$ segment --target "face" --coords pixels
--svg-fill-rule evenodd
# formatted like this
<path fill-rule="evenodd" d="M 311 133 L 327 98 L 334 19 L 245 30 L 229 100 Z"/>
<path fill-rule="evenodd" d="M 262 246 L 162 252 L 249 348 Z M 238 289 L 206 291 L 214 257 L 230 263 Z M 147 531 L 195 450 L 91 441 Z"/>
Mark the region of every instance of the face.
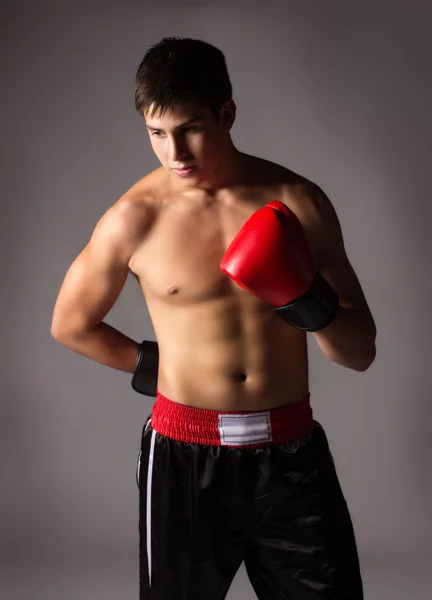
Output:
<path fill-rule="evenodd" d="M 151 110 L 144 115 L 152 147 L 161 164 L 175 177 L 184 180 L 186 184 L 195 184 L 211 179 L 211 175 L 217 170 L 223 160 L 230 139 L 229 132 L 233 124 L 235 113 L 235 104 L 230 100 L 221 110 L 217 120 L 208 108 L 204 108 L 192 103 L 182 103 L 178 105 L 171 111 L 167 111 L 161 116 L 157 114 L 150 119 Z"/>

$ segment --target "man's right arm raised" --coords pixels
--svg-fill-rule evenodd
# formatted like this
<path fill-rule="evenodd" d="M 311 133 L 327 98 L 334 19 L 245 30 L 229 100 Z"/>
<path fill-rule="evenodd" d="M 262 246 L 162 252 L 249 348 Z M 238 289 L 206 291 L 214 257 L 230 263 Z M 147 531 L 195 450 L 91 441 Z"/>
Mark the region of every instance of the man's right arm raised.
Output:
<path fill-rule="evenodd" d="M 73 351 L 79 354 L 112 368 L 131 373 L 135 372 L 138 348 L 138 343 L 103 321 L 117 300 L 126 282 L 129 271 L 129 262 L 136 248 L 144 238 L 149 224 L 149 209 L 144 203 L 122 198 L 103 215 L 97 224 L 87 245 L 74 261 L 67 272 L 59 292 L 54 309 L 51 328 L 51 333 L 55 339 Z"/>

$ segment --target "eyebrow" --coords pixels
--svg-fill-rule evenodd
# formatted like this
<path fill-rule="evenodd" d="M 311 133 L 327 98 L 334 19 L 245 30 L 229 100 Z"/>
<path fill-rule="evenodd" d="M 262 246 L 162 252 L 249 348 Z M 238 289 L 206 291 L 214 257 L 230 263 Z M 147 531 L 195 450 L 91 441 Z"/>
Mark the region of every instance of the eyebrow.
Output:
<path fill-rule="evenodd" d="M 193 117 L 187 121 L 175 127 L 176 130 L 187 126 L 198 121 L 202 121 L 202 117 Z M 162 131 L 162 129 L 153 127 L 149 125 L 145 124 L 146 128 L 151 131 Z"/>

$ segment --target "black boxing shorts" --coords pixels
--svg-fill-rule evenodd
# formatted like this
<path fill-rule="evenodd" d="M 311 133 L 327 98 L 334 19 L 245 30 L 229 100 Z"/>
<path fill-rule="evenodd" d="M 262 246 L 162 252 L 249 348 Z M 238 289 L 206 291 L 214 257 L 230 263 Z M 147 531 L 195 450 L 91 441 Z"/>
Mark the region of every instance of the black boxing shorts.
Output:
<path fill-rule="evenodd" d="M 140 600 L 219 600 L 224 598 L 239 567 L 244 561 L 249 579 L 259 600 L 359 600 L 363 599 L 362 581 L 353 526 L 323 427 L 313 418 L 309 395 L 299 403 L 263 411 L 241 412 L 221 412 L 190 407 L 176 403 L 157 393 L 155 405 L 143 428 L 136 475 L 139 489 L 139 576 Z"/>

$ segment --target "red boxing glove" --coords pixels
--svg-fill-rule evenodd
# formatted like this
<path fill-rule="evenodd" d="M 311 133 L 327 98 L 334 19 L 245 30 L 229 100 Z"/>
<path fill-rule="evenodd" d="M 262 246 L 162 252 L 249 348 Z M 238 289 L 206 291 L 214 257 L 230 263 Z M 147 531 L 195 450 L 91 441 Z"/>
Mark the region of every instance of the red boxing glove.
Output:
<path fill-rule="evenodd" d="M 338 306 L 338 294 L 321 275 L 317 270 L 317 266 L 309 248 L 303 227 L 295 215 L 281 202 L 276 200 L 255 212 L 239 231 L 224 255 L 220 265 L 221 270 L 230 277 L 241 287 L 265 302 L 272 305 L 276 314 L 293 327 L 308 331 L 317 331 L 328 325 L 336 317 Z"/>

